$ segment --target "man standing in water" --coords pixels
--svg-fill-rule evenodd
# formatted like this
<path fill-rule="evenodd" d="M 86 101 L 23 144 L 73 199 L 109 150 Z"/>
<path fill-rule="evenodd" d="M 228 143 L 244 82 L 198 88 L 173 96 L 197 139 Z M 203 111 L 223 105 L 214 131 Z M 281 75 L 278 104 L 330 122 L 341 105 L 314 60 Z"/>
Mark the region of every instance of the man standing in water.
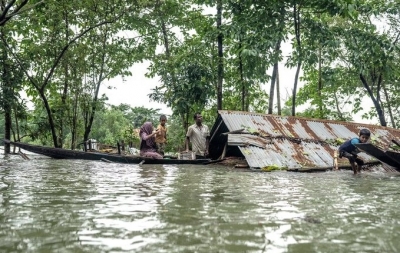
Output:
<path fill-rule="evenodd" d="M 206 125 L 202 124 L 202 115 L 198 112 L 194 114 L 194 116 L 195 124 L 191 125 L 188 129 L 186 136 L 186 152 L 190 151 L 189 150 L 189 144 L 191 141 L 192 145 L 192 150 L 196 155 L 196 159 L 200 159 L 204 158 L 208 156 L 209 143 L 210 135 L 208 127 Z"/>

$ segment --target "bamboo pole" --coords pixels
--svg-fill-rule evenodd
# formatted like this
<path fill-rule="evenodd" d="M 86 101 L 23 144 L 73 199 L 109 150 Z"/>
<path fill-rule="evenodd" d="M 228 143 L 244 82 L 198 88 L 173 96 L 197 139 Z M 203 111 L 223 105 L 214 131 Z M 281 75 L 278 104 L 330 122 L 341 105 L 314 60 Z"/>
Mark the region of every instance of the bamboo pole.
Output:
<path fill-rule="evenodd" d="M 334 151 L 333 162 L 333 166 L 334 170 L 338 170 L 338 151 L 336 150 Z"/>

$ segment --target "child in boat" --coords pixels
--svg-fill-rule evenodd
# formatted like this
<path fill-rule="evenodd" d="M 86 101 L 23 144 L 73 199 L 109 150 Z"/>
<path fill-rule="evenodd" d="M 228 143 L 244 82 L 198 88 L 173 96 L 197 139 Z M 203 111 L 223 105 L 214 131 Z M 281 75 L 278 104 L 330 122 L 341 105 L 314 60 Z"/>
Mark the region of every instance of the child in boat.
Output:
<path fill-rule="evenodd" d="M 157 152 L 163 156 L 164 156 L 166 141 L 167 143 L 167 128 L 166 126 L 167 118 L 165 115 L 161 115 L 160 118 L 160 123 L 157 128 L 158 132 L 156 135 L 155 140 L 157 148 Z"/>
<path fill-rule="evenodd" d="M 354 144 L 365 143 L 369 140 L 370 136 L 371 135 L 369 130 L 367 129 L 361 129 L 358 138 L 353 138 L 343 143 L 339 148 L 339 158 L 346 157 L 349 161 L 352 167 L 354 174 L 360 173 L 361 171 L 361 167 L 364 163 L 362 159 L 361 159 L 356 155 L 360 152 Z"/>
<path fill-rule="evenodd" d="M 141 140 L 140 145 L 140 155 L 144 157 L 149 157 L 157 159 L 161 159 L 164 157 L 163 156 L 156 152 L 155 136 L 159 131 L 157 130 L 153 131 L 153 126 L 151 122 L 145 122 L 140 129 L 139 135 Z"/>

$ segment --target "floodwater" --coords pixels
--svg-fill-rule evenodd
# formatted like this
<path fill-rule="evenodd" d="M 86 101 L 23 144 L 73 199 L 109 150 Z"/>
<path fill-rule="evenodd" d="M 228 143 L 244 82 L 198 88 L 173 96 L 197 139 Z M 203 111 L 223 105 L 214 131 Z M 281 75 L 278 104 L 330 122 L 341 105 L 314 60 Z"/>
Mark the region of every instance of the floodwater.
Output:
<path fill-rule="evenodd" d="M 187 165 L 178 166 L 113 164 L 101 162 L 73 161 L 46 159 L 31 155 L 31 160 L 24 160 L 18 156 L 0 158 L 0 252 L 186 252 L 396 252 L 400 252 L 400 177 L 396 174 L 389 174 L 381 172 L 366 172 L 356 177 L 349 171 L 304 174 L 292 172 L 257 173 L 217 166 Z"/>

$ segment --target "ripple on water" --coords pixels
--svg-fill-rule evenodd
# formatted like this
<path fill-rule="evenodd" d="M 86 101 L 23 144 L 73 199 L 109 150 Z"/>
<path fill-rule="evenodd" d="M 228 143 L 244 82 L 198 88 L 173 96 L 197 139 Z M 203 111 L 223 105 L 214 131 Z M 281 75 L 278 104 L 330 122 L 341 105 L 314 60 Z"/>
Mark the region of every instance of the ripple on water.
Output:
<path fill-rule="evenodd" d="M 399 197 L 399 179 L 397 175 L 378 172 L 366 173 L 356 177 L 349 171 L 308 174 L 280 172 L 268 173 L 251 173 L 213 166 L 192 166 L 130 165 L 94 162 L 53 160 L 33 156 L 31 160 L 24 161 L 17 157 L 6 159 L 0 168 L 0 252 L 199 252 L 400 252 Z"/>

